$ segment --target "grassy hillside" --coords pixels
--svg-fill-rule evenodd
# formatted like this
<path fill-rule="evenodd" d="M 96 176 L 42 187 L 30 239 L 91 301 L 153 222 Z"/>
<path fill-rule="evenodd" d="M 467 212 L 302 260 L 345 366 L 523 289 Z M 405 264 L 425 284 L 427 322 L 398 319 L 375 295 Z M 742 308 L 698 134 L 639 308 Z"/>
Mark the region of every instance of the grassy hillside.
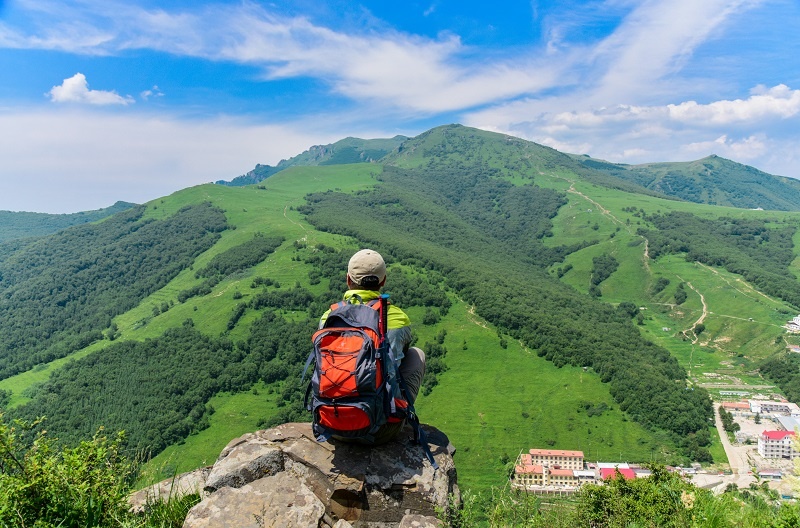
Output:
<path fill-rule="evenodd" d="M 304 152 L 287 160 L 283 160 L 275 166 L 258 164 L 253 170 L 230 181 L 217 181 L 218 184 L 233 186 L 239 186 L 255 184 L 281 171 L 292 167 L 303 166 L 317 166 L 375 162 L 393 151 L 407 139 L 405 136 L 395 136 L 394 138 L 374 139 L 367 140 L 349 137 L 332 144 L 315 146 Z"/>
<path fill-rule="evenodd" d="M 0 211 L 0 243 L 17 239 L 51 234 L 71 226 L 94 222 L 130 208 L 136 205 L 126 202 L 118 202 L 110 207 L 91 211 L 87 211 L 69 214 L 53 214 L 29 212 L 22 212 Z"/>
<path fill-rule="evenodd" d="M 699 160 L 687 162 L 666 162 L 635 165 L 615 164 L 582 156 L 571 156 L 585 167 L 605 173 L 664 195 L 696 203 L 754 209 L 796 211 L 800 209 L 800 182 L 794 179 L 768 174 L 753 167 L 737 163 L 714 155 Z"/>
<path fill-rule="evenodd" d="M 292 167 L 252 186 L 202 185 L 148 203 L 137 222 L 153 225 L 169 221 L 188 206 L 206 203 L 222 212 L 229 228 L 167 281 L 94 329 L 106 337 L 65 356 L 0 380 L 0 405 L 21 416 L 50 415 L 49 429 L 67 435 L 104 425 L 128 429 L 136 447 L 166 446 L 150 466 L 157 475 L 210 463 L 233 436 L 288 419 L 308 419 L 298 406 L 298 376 L 308 351 L 307 332 L 321 309 L 341 294 L 346 259 L 365 244 L 382 250 L 390 265 L 389 293 L 414 319 L 418 344 L 443 356 L 445 368 L 432 371 L 418 406 L 422 420 L 445 431 L 457 447 L 460 483 L 477 490 L 503 482 L 507 463 L 531 446 L 583 450 L 589 459 L 641 461 L 688 462 L 686 438 L 707 427 L 700 394 L 719 395 L 719 386 L 770 385 L 755 372 L 758 363 L 795 341 L 780 328 L 797 308 L 756 288 L 727 262 L 686 261 L 686 252 L 663 251 L 656 260 L 648 257 L 648 232 L 660 233 L 660 219 L 673 211 L 730 226 L 722 217 L 755 221 L 776 233 L 795 228 L 789 239 L 797 241 L 798 214 L 716 207 L 667 199 L 591 170 L 559 152 L 517 139 L 458 126 L 440 127 L 409 141 L 381 163 Z M 204 349 L 219 359 L 186 380 L 158 381 L 170 352 L 202 366 Z M 151 417 L 135 417 L 112 402 L 131 398 L 113 373 L 129 369 L 141 405 L 156 403 Z M 256 264 L 220 266 L 221 259 L 244 259 L 255 237 L 283 241 Z M 766 261 L 788 276 L 798 277 L 796 243 L 783 258 Z M 664 396 L 679 388 L 690 396 L 668 406 L 646 398 L 654 386 Z M 747 254 L 731 241 L 743 235 L 719 230 L 718 237 L 733 255 Z M 774 244 L 763 231 L 747 244 Z M 722 464 L 724 456 L 714 443 L 704 447 Z M 139 358 L 134 366 L 118 363 L 124 356 Z M 21 257 L 9 246 L 5 259 Z M 676 302 L 679 289 L 687 299 Z"/>

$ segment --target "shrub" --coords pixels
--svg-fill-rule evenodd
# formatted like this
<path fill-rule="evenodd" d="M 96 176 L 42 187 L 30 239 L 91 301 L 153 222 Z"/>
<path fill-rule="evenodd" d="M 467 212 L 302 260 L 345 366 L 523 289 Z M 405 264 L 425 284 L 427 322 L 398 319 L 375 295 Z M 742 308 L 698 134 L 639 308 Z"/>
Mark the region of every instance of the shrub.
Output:
<path fill-rule="evenodd" d="M 38 432 L 29 448 L 23 443 L 22 436 L 33 433 L 42 420 L 29 423 L 17 420 L 10 425 L 5 423 L 0 413 L 0 526 L 78 526 L 83 527 L 110 526 L 127 513 L 127 498 L 130 488 L 129 483 L 133 473 L 133 467 L 120 452 L 125 436 L 120 432 L 111 440 L 100 429 L 90 441 L 83 441 L 76 447 L 58 449 L 54 439 L 48 438 L 45 431 Z"/>

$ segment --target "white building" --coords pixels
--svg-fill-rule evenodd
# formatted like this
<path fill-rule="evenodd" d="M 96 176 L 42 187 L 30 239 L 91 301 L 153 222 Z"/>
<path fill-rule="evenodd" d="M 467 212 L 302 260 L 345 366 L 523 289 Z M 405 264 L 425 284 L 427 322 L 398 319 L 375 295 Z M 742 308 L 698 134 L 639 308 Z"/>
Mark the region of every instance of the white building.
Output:
<path fill-rule="evenodd" d="M 754 399 L 749 401 L 751 412 L 759 414 L 765 414 L 769 413 L 774 414 L 780 414 L 800 418 L 800 407 L 795 403 L 784 401 L 758 400 Z"/>
<path fill-rule="evenodd" d="M 796 333 L 800 332 L 800 315 L 799 315 L 795 317 L 784 326 L 787 330 L 791 332 Z"/>
<path fill-rule="evenodd" d="M 758 443 L 758 454 L 765 458 L 785 458 L 790 459 L 800 455 L 793 447 L 793 439 L 795 435 L 794 431 L 765 431 L 759 436 Z"/>

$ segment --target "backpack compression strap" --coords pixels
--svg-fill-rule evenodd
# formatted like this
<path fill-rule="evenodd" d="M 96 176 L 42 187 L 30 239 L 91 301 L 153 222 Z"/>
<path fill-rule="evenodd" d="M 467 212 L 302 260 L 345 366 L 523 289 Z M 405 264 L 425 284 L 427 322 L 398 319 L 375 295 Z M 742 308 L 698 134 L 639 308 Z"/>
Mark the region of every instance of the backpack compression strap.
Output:
<path fill-rule="evenodd" d="M 424 453 L 434 470 L 438 470 L 439 467 L 434 458 L 427 441 L 427 435 L 420 425 L 419 419 L 415 411 L 413 404 L 408 397 L 408 391 L 405 383 L 398 369 L 397 373 L 397 377 L 403 396 L 408 403 L 408 420 L 411 425 L 414 432 L 414 442 L 419 444 L 422 448 Z"/>

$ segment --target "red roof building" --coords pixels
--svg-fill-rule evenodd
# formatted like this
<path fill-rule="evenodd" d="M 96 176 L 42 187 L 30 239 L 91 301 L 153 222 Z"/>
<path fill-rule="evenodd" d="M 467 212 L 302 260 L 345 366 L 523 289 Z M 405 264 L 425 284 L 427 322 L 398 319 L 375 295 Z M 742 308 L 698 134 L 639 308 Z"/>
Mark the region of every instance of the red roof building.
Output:
<path fill-rule="evenodd" d="M 600 471 L 601 480 L 605 480 L 615 478 L 617 471 L 626 479 L 631 480 L 637 477 L 633 469 L 627 468 L 602 468 Z"/>
<path fill-rule="evenodd" d="M 795 434 L 793 431 L 786 431 L 766 430 L 759 436 L 758 443 L 758 453 L 765 458 L 786 458 L 790 459 L 800 455 L 794 448 L 793 441 Z"/>
<path fill-rule="evenodd" d="M 530 449 L 528 455 L 522 455 L 529 463 L 542 465 L 551 468 L 581 470 L 584 468 L 584 453 L 581 451 L 559 450 L 539 449 Z"/>

